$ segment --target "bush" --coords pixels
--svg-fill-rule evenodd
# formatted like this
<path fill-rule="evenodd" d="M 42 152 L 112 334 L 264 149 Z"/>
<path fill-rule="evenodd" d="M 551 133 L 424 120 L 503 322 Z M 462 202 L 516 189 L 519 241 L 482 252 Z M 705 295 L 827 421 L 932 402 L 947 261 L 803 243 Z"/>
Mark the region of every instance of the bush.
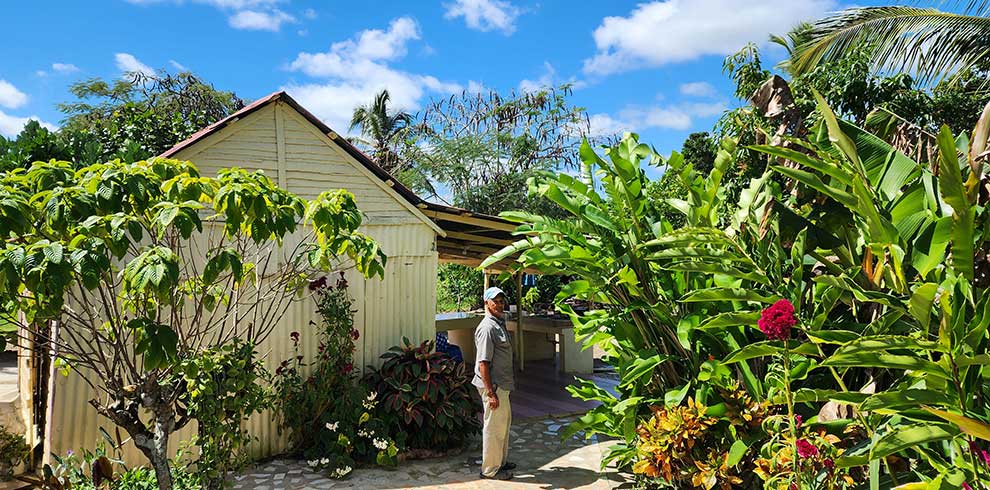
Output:
<path fill-rule="evenodd" d="M 300 334 L 296 331 L 290 334 L 295 346 L 296 355 L 280 364 L 275 373 L 274 392 L 281 430 L 288 431 L 292 450 L 306 459 L 311 467 L 327 471 L 334 478 L 343 478 L 359 463 L 375 463 L 385 466 L 394 466 L 398 449 L 381 420 L 372 416 L 378 403 L 378 396 L 358 384 L 353 373 L 353 353 L 359 333 L 353 326 L 353 309 L 346 289 L 347 284 L 342 275 L 335 286 L 330 286 L 325 278 L 310 285 L 316 296 L 319 311 L 323 319 L 319 335 L 320 341 L 318 357 L 312 365 L 312 373 L 307 376 L 303 372 L 308 366 L 299 351 Z"/>
<path fill-rule="evenodd" d="M 82 454 L 77 454 L 70 450 L 65 457 L 53 455 L 55 466 L 45 465 L 42 478 L 29 477 L 25 480 L 44 490 L 155 490 L 159 488 L 154 470 L 148 467 L 139 467 L 127 468 L 121 464 L 120 444 L 113 444 L 114 450 L 109 456 L 104 445 L 100 443 L 94 451 L 85 450 Z M 184 465 L 173 463 L 184 459 L 181 451 L 170 464 L 173 478 L 173 490 L 200 490 L 204 487 L 197 473 L 189 471 Z"/>
<path fill-rule="evenodd" d="M 186 384 L 186 391 L 183 396 L 188 412 L 198 421 L 198 434 L 193 443 L 200 448 L 200 455 L 197 461 L 197 473 L 203 481 L 206 488 L 221 488 L 226 474 L 243 466 L 250 456 L 244 451 L 252 438 L 242 423 L 255 413 L 259 413 L 270 404 L 270 395 L 262 382 L 269 377 L 263 365 L 255 359 L 256 355 L 253 344 L 235 339 L 226 345 L 209 348 L 192 358 L 182 361 L 181 368 Z"/>
<path fill-rule="evenodd" d="M 22 435 L 9 432 L 5 427 L 0 427 L 0 481 L 9 480 L 12 476 L 13 468 L 25 460 L 29 453 L 30 448 L 25 441 Z"/>
<path fill-rule="evenodd" d="M 456 362 L 447 354 L 434 351 L 434 343 L 428 340 L 415 347 L 404 337 L 404 346 L 392 348 L 380 357 L 385 361 L 380 369 L 371 369 L 365 381 L 379 393 L 382 403 L 379 408 L 380 416 L 388 422 L 388 427 L 397 427 L 400 432 L 397 436 L 409 449 L 432 449 L 441 451 L 461 446 L 469 435 L 478 432 L 480 426 L 477 415 L 479 408 L 471 397 L 470 375 L 466 370 L 466 364 Z"/>

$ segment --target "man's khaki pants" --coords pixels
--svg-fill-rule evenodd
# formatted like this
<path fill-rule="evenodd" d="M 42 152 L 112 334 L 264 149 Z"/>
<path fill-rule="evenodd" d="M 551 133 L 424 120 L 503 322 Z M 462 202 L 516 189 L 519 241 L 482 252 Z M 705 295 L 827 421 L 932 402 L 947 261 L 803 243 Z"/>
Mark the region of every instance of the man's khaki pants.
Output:
<path fill-rule="evenodd" d="M 493 477 L 506 461 L 509 444 L 509 430 L 511 423 L 511 410 L 509 402 L 509 391 L 502 388 L 496 388 L 496 392 L 499 403 L 498 408 L 494 410 L 489 407 L 488 399 L 485 395 L 486 390 L 480 387 L 479 391 L 484 409 L 483 419 L 484 421 L 482 435 L 483 443 L 482 467 L 481 472 L 484 476 Z"/>

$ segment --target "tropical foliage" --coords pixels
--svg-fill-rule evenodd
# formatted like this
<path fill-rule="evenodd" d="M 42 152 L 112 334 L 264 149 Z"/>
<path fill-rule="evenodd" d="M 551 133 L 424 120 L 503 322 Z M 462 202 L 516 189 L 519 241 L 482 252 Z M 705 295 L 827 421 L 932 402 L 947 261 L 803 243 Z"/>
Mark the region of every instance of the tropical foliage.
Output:
<path fill-rule="evenodd" d="M 923 82 L 937 81 L 948 75 L 974 69 L 984 70 L 989 66 L 987 36 L 989 26 L 986 15 L 990 10 L 990 5 L 983 1 L 946 2 L 947 6 L 965 5 L 960 13 L 908 5 L 899 5 L 851 8 L 825 18 L 808 27 L 793 48 L 789 65 L 795 74 L 807 73 L 824 61 L 837 61 L 857 48 L 868 47 L 873 68 L 883 72 L 917 72 Z"/>
<path fill-rule="evenodd" d="M 66 161 L 38 162 L 0 175 L 0 232 L 6 241 L 0 257 L 0 296 L 3 320 L 17 325 L 56 352 L 56 363 L 79 374 L 97 393 L 92 402 L 97 411 L 128 433 L 153 466 L 161 489 L 172 488 L 168 460 L 168 435 L 195 419 L 185 403 L 196 400 L 183 376 L 183 363 L 238 339 L 249 346 L 263 341 L 314 271 L 327 270 L 349 260 L 366 276 L 382 276 L 385 258 L 372 240 L 356 231 L 362 220 L 351 193 L 331 190 L 308 202 L 284 190 L 260 172 L 250 173 L 238 168 L 222 170 L 216 178 L 201 176 L 191 162 L 160 159 L 127 163 L 116 160 L 77 169 Z M 296 232 L 304 239 L 284 248 L 282 239 Z"/>
<path fill-rule="evenodd" d="M 403 166 L 406 162 L 398 155 L 399 148 L 405 143 L 404 138 L 408 131 L 412 118 L 410 114 L 401 111 L 395 112 L 389 110 L 388 104 L 391 99 L 388 90 L 383 90 L 375 96 L 372 103 L 354 109 L 350 125 L 351 130 L 360 129 L 361 137 L 354 140 L 358 143 L 371 148 L 373 158 L 383 169 L 401 178 L 406 170 Z"/>
<path fill-rule="evenodd" d="M 322 321 L 316 328 L 318 343 L 317 358 L 308 363 L 301 352 L 303 339 L 299 332 L 289 333 L 296 353 L 293 357 L 283 360 L 275 372 L 274 403 L 280 423 L 280 430 L 288 432 L 292 451 L 307 460 L 310 467 L 325 472 L 335 478 L 346 478 L 358 464 L 371 463 L 387 466 L 395 466 L 398 447 L 389 434 L 391 427 L 374 414 L 382 397 L 358 382 L 352 358 L 360 332 L 354 327 L 354 312 L 346 281 L 342 274 L 333 284 L 324 276 L 312 282 L 309 287 L 315 292 Z"/>
<path fill-rule="evenodd" d="M 411 345 L 408 339 L 403 339 L 404 345 L 392 348 L 381 356 L 382 364 L 379 369 L 371 369 L 366 377 L 367 384 L 380 396 L 379 414 L 396 432 L 396 437 L 404 448 L 427 450 L 438 452 L 461 447 L 468 438 L 480 429 L 478 414 L 480 408 L 471 396 L 470 378 L 473 372 L 468 369 L 469 363 L 456 362 L 444 353 L 434 351 L 434 342 L 426 341 L 419 345 Z"/>
<path fill-rule="evenodd" d="M 622 378 L 616 394 L 584 381 L 571 389 L 576 396 L 603 402 L 571 428 L 620 437 L 609 458 L 650 477 L 649 481 L 686 488 L 741 485 L 777 488 L 839 488 L 867 481 L 874 487 L 916 482 L 918 488 L 984 487 L 990 473 L 981 456 L 990 436 L 987 407 L 987 276 L 984 154 L 990 134 L 990 108 L 971 134 L 953 135 L 947 126 L 939 131 L 936 167 L 910 159 L 879 138 L 836 117 L 823 99 L 815 93 L 818 116 L 802 138 L 785 135 L 772 143 L 748 148 L 769 158 L 766 172 L 750 181 L 727 216 L 717 213 L 723 194 L 719 181 L 737 153 L 733 140 L 723 140 L 711 171 L 705 179 L 677 153 L 663 159 L 631 134 L 599 156 L 586 144 L 581 157 L 594 167 L 603 193 L 565 174 L 543 174 L 531 180 L 530 191 L 554 201 L 571 215 L 564 220 L 523 213 L 502 214 L 519 223 L 520 241 L 489 259 L 495 261 L 520 251 L 520 265 L 579 276 L 557 298 L 575 295 L 593 300 L 601 308 L 571 318 L 583 340 L 604 350 Z M 649 184 L 639 162 L 664 163 L 688 190 L 683 198 L 665 202 L 683 214 L 686 226 L 676 230 L 642 193 Z M 740 414 L 737 387 L 753 402 L 747 416 L 767 422 L 742 432 L 731 421 Z M 697 450 L 685 440 L 709 441 Z"/>

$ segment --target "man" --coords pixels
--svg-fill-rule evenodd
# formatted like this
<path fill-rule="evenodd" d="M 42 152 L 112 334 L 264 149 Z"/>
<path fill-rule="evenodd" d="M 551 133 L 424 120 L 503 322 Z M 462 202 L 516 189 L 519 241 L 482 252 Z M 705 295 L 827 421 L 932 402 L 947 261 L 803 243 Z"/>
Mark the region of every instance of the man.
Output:
<path fill-rule="evenodd" d="M 475 331 L 476 355 L 475 375 L 471 384 L 477 387 L 481 395 L 484 411 L 483 436 L 483 449 L 481 478 L 486 479 L 508 480 L 513 477 L 511 471 L 516 465 L 507 461 L 511 415 L 509 395 L 514 388 L 512 347 L 503 316 L 506 304 L 505 294 L 500 288 L 492 287 L 483 292 L 486 314 Z"/>

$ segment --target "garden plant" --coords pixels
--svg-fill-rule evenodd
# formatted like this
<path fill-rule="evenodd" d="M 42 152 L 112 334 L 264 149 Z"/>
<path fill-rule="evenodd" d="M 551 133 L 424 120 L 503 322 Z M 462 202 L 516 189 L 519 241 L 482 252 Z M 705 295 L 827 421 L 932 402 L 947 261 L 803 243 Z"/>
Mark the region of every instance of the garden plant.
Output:
<path fill-rule="evenodd" d="M 126 163 L 118 160 L 77 168 L 67 161 L 40 162 L 0 175 L 0 232 L 6 239 L 0 258 L 0 296 L 4 320 L 19 325 L 38 344 L 55 352 L 55 363 L 81 377 L 97 394 L 91 402 L 98 412 L 125 431 L 153 466 L 160 489 L 174 488 L 169 463 L 169 435 L 201 417 L 200 437 L 208 459 L 232 454 L 245 439 L 235 433 L 204 435 L 203 430 L 227 431 L 231 419 L 243 419 L 257 408 L 251 389 L 241 400 L 243 384 L 258 376 L 252 347 L 263 341 L 314 273 L 352 264 L 367 277 L 383 275 L 385 257 L 374 241 L 356 231 L 362 220 L 351 193 L 331 190 L 308 202 L 282 189 L 262 173 L 233 168 L 221 171 L 217 177 L 202 177 L 192 163 L 165 159 Z M 215 362 L 240 367 L 224 380 L 201 368 Z M 282 240 L 293 234 L 304 237 L 297 241 Z M 206 400 L 203 389 L 214 390 Z"/>
<path fill-rule="evenodd" d="M 766 156 L 767 171 L 748 182 L 735 201 L 727 204 L 720 181 L 738 153 L 733 139 L 723 140 L 706 179 L 676 152 L 665 159 L 630 134 L 600 156 L 588 145 L 582 146 L 581 157 L 594 168 L 598 186 L 592 187 L 566 174 L 543 174 L 530 180 L 530 191 L 560 204 L 571 216 L 560 220 L 524 213 L 502 213 L 517 223 L 520 240 L 488 260 L 498 261 L 520 251 L 519 265 L 578 276 L 557 297 L 580 296 L 599 306 L 583 316 L 567 310 L 586 345 L 600 347 L 621 375 L 617 396 L 584 380 L 570 389 L 575 396 L 603 402 L 570 428 L 619 438 L 607 459 L 630 468 L 648 485 L 688 488 L 882 488 L 986 488 L 990 477 L 987 346 L 988 294 L 986 151 L 990 134 L 990 107 L 971 132 L 955 135 L 945 126 L 937 136 L 937 162 L 918 163 L 870 132 L 838 119 L 817 94 L 818 104 L 803 136 L 783 136 L 746 149 Z M 650 183 L 640 162 L 666 166 L 687 190 L 684 197 L 663 202 L 684 214 L 684 227 L 675 228 L 643 193 Z"/>

